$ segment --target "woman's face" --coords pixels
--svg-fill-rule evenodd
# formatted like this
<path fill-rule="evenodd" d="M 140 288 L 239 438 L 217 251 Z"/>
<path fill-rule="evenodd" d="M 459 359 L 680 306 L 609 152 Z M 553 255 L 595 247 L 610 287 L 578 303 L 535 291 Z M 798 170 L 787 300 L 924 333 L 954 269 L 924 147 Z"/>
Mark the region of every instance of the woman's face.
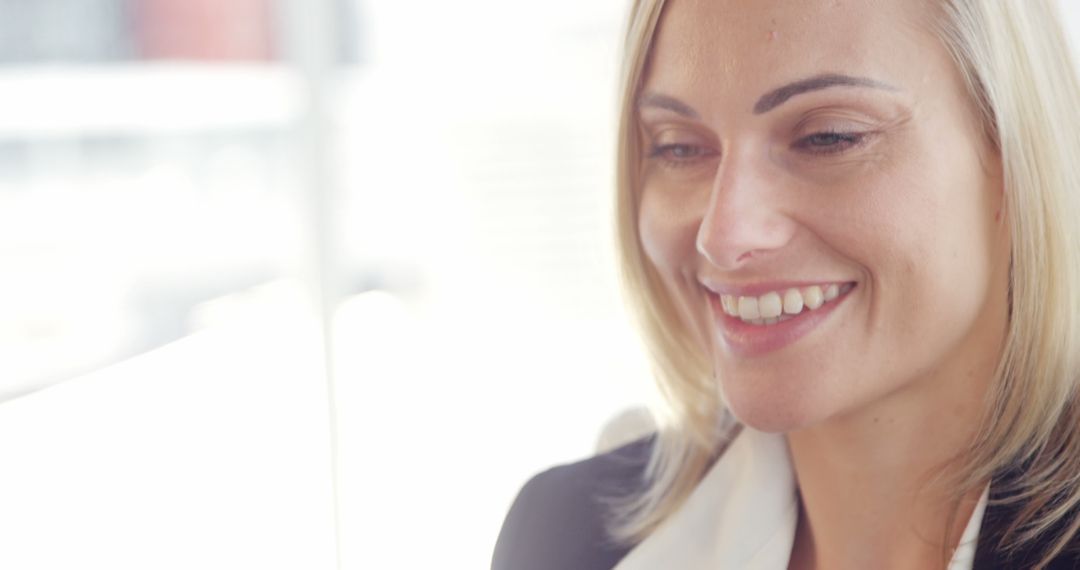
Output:
<path fill-rule="evenodd" d="M 787 431 L 858 413 L 889 414 L 898 402 L 915 407 L 937 400 L 964 378 L 994 370 L 1006 322 L 1008 252 L 999 161 L 983 133 L 959 72 L 932 30 L 935 3 L 921 0 L 669 0 L 656 36 L 639 103 L 640 124 L 645 143 L 639 219 L 642 247 L 677 304 L 686 308 L 683 318 L 706 338 L 725 402 L 743 422 L 766 431 Z"/>

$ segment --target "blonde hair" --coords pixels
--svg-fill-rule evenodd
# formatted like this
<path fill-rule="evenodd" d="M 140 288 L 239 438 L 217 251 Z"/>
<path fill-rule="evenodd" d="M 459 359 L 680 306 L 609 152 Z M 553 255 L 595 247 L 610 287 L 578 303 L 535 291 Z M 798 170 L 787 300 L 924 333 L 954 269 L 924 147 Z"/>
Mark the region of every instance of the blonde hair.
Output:
<path fill-rule="evenodd" d="M 995 480 L 995 495 L 1018 507 L 1000 546 L 1007 550 L 1019 548 L 1053 528 L 1060 529 L 1040 566 L 1062 551 L 1080 526 L 1080 405 L 1076 396 L 1080 373 L 1080 181 L 1080 88 L 1054 0 L 941 0 L 936 32 L 955 62 L 980 113 L 984 130 L 1002 157 L 1006 198 L 1005 218 L 1011 234 L 1010 313 L 1006 343 L 986 405 L 985 422 L 971 446 L 950 465 L 956 497 L 977 488 L 981 482 L 1022 465 L 1022 473 L 1007 480 Z M 638 226 L 642 147 L 635 107 L 665 0 L 633 0 L 625 42 L 617 169 L 618 243 L 626 293 L 652 357 L 665 404 L 646 474 L 646 487 L 614 508 L 609 530 L 622 542 L 638 542 L 681 505 L 738 428 L 724 408 L 704 348 L 686 324 L 642 250 Z"/>

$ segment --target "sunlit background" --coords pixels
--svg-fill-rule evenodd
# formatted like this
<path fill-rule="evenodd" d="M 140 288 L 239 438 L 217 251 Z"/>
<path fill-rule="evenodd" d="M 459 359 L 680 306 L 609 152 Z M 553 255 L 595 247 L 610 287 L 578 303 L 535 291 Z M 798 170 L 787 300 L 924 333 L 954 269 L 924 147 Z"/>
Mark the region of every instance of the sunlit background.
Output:
<path fill-rule="evenodd" d="M 612 168 L 618 46 L 626 0 L 520 2 L 515 0 L 0 0 L 0 402 L 0 568 L 484 568 L 503 517 L 518 488 L 533 472 L 594 453 L 609 420 L 652 397 L 647 366 L 619 300 L 613 252 Z M 1080 5 L 1065 2 L 1070 26 L 1080 28 Z"/>

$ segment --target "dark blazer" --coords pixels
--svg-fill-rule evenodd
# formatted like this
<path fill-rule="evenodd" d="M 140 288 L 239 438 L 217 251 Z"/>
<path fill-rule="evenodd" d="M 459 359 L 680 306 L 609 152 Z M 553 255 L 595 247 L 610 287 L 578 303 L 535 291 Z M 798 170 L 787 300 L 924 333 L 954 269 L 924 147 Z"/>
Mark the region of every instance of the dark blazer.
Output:
<path fill-rule="evenodd" d="M 530 479 L 519 493 L 505 520 L 494 551 L 491 570 L 611 570 L 633 547 L 613 544 L 604 533 L 604 504 L 602 499 L 630 491 L 640 485 L 652 440 L 645 438 L 604 454 L 579 462 L 550 469 Z M 1013 508 L 995 505 L 994 485 L 991 484 L 990 500 L 982 520 L 973 570 L 1010 569 L 1025 569 L 1033 567 L 1043 550 L 1052 544 L 1049 532 L 1045 541 L 1038 540 L 1008 557 L 994 549 L 1015 512 Z M 1080 568 L 1080 557 L 1070 552 L 1056 557 L 1047 569 L 1058 570 Z M 1080 545 L 1080 540 L 1073 540 L 1074 545 Z"/>

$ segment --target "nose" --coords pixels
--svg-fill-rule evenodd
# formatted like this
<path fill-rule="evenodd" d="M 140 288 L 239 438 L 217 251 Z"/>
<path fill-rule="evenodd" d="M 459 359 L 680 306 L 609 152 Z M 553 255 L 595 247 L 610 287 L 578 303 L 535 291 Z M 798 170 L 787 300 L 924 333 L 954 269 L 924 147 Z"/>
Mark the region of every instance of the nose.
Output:
<path fill-rule="evenodd" d="M 778 174 L 770 170 L 769 165 L 756 164 L 753 158 L 728 155 L 717 170 L 707 208 L 701 220 L 695 242 L 697 251 L 715 267 L 722 270 L 735 270 L 775 253 L 789 243 L 795 234 L 796 222 L 785 210 L 783 182 Z"/>

